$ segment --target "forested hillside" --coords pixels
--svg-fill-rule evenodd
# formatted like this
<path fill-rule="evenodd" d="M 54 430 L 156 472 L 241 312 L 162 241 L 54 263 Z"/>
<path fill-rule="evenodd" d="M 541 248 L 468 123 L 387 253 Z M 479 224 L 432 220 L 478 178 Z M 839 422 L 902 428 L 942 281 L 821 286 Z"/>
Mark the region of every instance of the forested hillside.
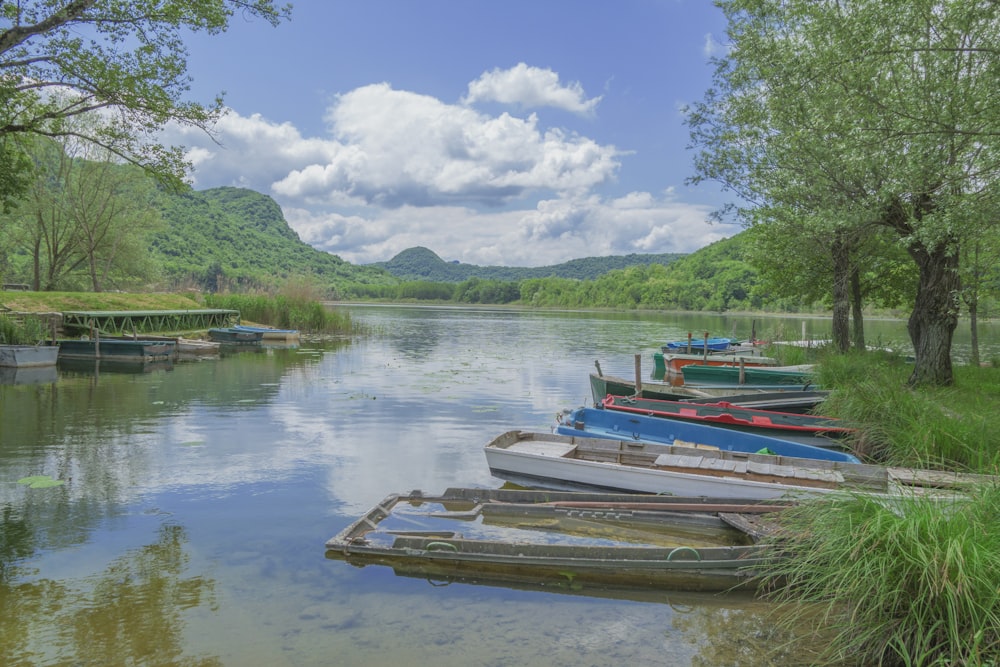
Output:
<path fill-rule="evenodd" d="M 161 260 L 166 279 L 173 284 L 192 282 L 212 292 L 223 286 L 268 286 L 292 276 L 311 276 L 319 286 L 332 286 L 344 281 L 363 284 L 393 284 L 398 280 L 378 267 L 353 265 L 332 254 L 318 250 L 301 241 L 285 220 L 279 206 L 268 196 L 247 189 L 225 187 L 207 190 L 163 195 L 161 214 L 165 224 L 151 239 L 151 252 Z"/>
<path fill-rule="evenodd" d="M 423 280 L 435 282 L 458 283 L 475 277 L 483 280 L 516 281 L 534 278 L 554 277 L 592 280 L 610 271 L 640 265 L 661 264 L 666 265 L 684 256 L 683 254 L 632 254 L 619 256 L 591 257 L 571 260 L 562 264 L 538 267 L 481 266 L 445 261 L 432 251 L 423 247 L 414 247 L 401 252 L 387 262 L 374 263 L 370 266 L 381 267 L 402 280 Z"/>

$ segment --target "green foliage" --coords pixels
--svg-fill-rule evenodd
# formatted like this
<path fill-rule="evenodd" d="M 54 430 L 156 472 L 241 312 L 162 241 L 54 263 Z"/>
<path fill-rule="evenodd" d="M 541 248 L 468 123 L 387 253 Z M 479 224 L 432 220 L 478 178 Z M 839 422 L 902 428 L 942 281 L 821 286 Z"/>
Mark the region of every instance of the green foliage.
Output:
<path fill-rule="evenodd" d="M 458 283 L 474 278 L 502 282 L 513 282 L 536 278 L 557 277 L 585 280 L 594 279 L 610 271 L 636 265 L 659 264 L 668 264 L 684 255 L 678 254 L 632 254 L 620 256 L 582 258 L 551 266 L 532 267 L 479 266 L 445 261 L 432 251 L 423 247 L 414 247 L 401 252 L 387 262 L 374 263 L 370 265 L 383 268 L 393 275 L 403 280 L 424 280 L 436 282 Z"/>
<path fill-rule="evenodd" d="M 177 0 L 152 4 L 143 0 L 55 2 L 48 0 L 21 0 L 16 3 L 0 3 L 0 130 L 0 136 L 78 136 L 90 143 L 108 148 L 122 160 L 142 166 L 163 178 L 177 183 L 188 168 L 181 147 L 165 147 L 154 139 L 167 122 L 208 130 L 223 112 L 221 97 L 207 105 L 183 99 L 190 89 L 183 36 L 192 32 L 224 33 L 234 15 L 244 18 L 261 18 L 275 25 L 290 14 L 290 6 L 277 6 L 270 0 Z M 5 142 L 0 147 L 4 159 L 0 161 L 0 209 L 25 190 L 10 167 L 21 159 L 15 145 Z M 80 134 L 66 123 L 86 110 L 100 111 L 101 121 Z"/>
<path fill-rule="evenodd" d="M 1000 533 L 995 526 L 1000 514 L 1000 485 L 983 485 L 957 501 L 905 496 L 888 500 L 871 496 L 834 497 L 808 502 L 781 513 L 782 538 L 775 546 L 776 561 L 770 573 L 782 586 L 774 597 L 779 600 L 816 603 L 826 607 L 825 624 L 839 631 L 825 658 L 837 664 L 894 665 L 996 665 L 1000 659 Z M 783 621 L 791 627 L 800 621 L 797 612 Z"/>
<path fill-rule="evenodd" d="M 762 235 L 789 251 L 757 256 L 772 265 L 773 279 L 784 283 L 785 263 L 824 283 L 825 262 L 814 262 L 817 246 L 828 250 L 834 279 L 829 281 L 839 324 L 847 313 L 848 281 L 864 281 L 861 291 L 900 295 L 900 285 L 918 275 L 910 328 L 916 359 L 911 382 L 947 385 L 952 379 L 948 345 L 958 317 L 953 298 L 959 291 L 958 248 L 997 221 L 1000 163 L 996 158 L 1000 111 L 993 102 L 1000 65 L 996 46 L 1000 38 L 1000 7 L 996 3 L 860 0 L 846 3 L 805 0 L 718 0 L 726 17 L 732 46 L 718 62 L 712 89 L 688 113 L 692 142 L 698 149 L 695 181 L 717 180 L 748 203 L 738 211 L 746 223 L 763 225 Z M 909 278 L 874 256 L 889 247 L 906 250 L 912 265 Z M 895 246 L 873 236 L 876 226 L 892 237 Z M 835 327 L 841 339 L 847 327 Z"/>

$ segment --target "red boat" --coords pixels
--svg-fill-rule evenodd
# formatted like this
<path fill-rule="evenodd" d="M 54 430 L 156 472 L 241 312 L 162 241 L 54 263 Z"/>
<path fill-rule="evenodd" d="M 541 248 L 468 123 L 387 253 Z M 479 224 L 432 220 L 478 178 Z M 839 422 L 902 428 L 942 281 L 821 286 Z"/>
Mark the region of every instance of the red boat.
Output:
<path fill-rule="evenodd" d="M 602 408 L 664 418 L 696 421 L 708 425 L 753 432 L 819 446 L 840 447 L 836 438 L 850 434 L 856 430 L 834 418 L 815 415 L 791 413 L 740 407 L 727 402 L 709 403 L 693 403 L 678 401 L 609 395 L 600 402 Z"/>

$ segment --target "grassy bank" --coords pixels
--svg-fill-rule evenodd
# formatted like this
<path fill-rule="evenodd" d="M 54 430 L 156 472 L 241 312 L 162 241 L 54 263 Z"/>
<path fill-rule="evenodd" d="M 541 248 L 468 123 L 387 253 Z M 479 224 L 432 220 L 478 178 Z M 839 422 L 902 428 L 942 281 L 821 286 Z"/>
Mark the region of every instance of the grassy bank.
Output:
<path fill-rule="evenodd" d="M 42 292 L 16 291 L 0 291 L 0 304 L 7 309 L 18 312 L 106 311 L 143 310 L 187 310 L 205 308 L 199 294 L 143 293 Z"/>
<path fill-rule="evenodd" d="M 0 291 L 0 312 L 6 310 L 22 313 L 77 311 L 195 310 L 205 308 L 238 310 L 242 321 L 282 328 L 293 328 L 308 332 L 335 334 L 345 333 L 352 334 L 366 333 L 348 315 L 325 307 L 317 300 L 306 294 L 250 295 L 204 295 L 193 293 L 176 294 L 168 293 L 117 293 Z M 9 336 L 15 335 L 8 322 Z"/>
<path fill-rule="evenodd" d="M 900 666 L 935 665 L 1000 665 L 1000 506 L 1000 484 L 986 484 L 954 502 L 914 497 L 888 501 L 864 496 L 832 497 L 804 504 L 780 517 L 784 533 L 774 552 L 782 557 L 770 573 L 781 609 L 798 609 L 803 602 L 821 606 L 824 627 L 836 634 L 819 663 Z M 834 391 L 821 408 L 822 413 L 848 420 L 861 429 L 852 446 L 867 460 L 884 464 L 997 474 L 1000 469 L 1000 368 L 956 366 L 954 386 L 911 389 L 905 385 L 913 364 L 890 354 L 824 355 L 819 363 L 818 382 Z M 799 632 L 802 620 L 796 611 L 780 617 L 777 624 Z"/>

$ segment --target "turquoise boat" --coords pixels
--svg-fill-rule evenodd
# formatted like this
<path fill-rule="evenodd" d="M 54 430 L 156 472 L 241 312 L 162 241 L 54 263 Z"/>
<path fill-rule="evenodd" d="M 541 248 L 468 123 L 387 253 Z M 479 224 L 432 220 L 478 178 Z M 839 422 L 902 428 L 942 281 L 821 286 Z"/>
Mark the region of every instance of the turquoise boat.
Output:
<path fill-rule="evenodd" d="M 730 367 L 693 364 L 681 368 L 685 385 L 704 386 L 778 386 L 816 387 L 811 365 L 772 367 Z"/>
<path fill-rule="evenodd" d="M 230 328 L 239 332 L 260 333 L 263 341 L 288 342 L 297 342 L 300 337 L 300 331 L 293 329 L 281 329 L 266 327 L 243 325 L 236 325 Z"/>

